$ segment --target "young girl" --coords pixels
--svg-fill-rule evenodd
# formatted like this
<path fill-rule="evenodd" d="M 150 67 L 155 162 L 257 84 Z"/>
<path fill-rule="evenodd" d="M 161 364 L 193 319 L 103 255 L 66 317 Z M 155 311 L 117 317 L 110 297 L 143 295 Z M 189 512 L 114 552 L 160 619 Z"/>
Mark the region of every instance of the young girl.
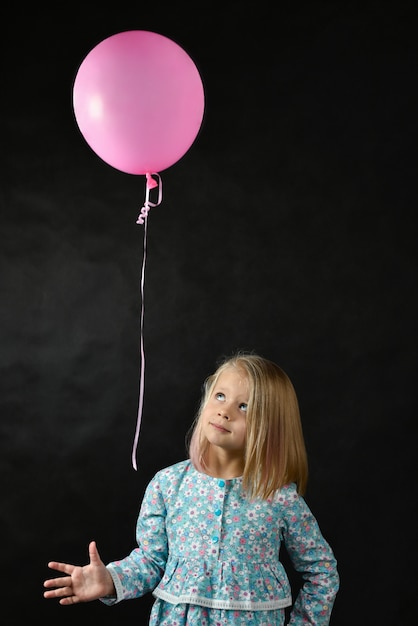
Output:
<path fill-rule="evenodd" d="M 62 572 L 63 576 L 45 581 L 44 598 L 58 598 L 62 606 L 99 599 L 108 605 L 152 592 L 156 599 L 151 612 L 149 626 L 284 626 L 285 608 L 292 605 L 290 582 L 279 559 L 280 544 L 284 544 L 295 569 L 302 574 L 304 582 L 292 606 L 289 625 L 328 625 L 339 582 L 335 558 L 302 496 L 307 482 L 307 460 L 296 394 L 289 378 L 276 364 L 255 354 L 239 353 L 224 361 L 206 382 L 200 408 L 191 431 L 189 446 L 190 458 L 158 472 L 147 487 L 137 522 L 137 547 L 125 558 L 106 565 L 101 561 L 95 542 L 89 544 L 90 563 L 82 567 L 56 562 L 49 562 L 49 568 Z"/>

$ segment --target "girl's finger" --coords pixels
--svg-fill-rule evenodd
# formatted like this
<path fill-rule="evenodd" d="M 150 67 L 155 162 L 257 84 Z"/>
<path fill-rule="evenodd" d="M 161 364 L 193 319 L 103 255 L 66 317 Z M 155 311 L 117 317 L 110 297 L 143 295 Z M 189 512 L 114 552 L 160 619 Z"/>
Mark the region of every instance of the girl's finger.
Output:
<path fill-rule="evenodd" d="M 52 569 L 66 573 L 70 575 L 74 569 L 74 566 L 69 564 L 58 562 L 49 562 L 48 565 L 49 568 Z"/>
<path fill-rule="evenodd" d="M 66 588 L 70 588 L 71 584 L 71 577 L 60 577 L 53 579 L 49 579 L 44 582 L 44 587 Z"/>

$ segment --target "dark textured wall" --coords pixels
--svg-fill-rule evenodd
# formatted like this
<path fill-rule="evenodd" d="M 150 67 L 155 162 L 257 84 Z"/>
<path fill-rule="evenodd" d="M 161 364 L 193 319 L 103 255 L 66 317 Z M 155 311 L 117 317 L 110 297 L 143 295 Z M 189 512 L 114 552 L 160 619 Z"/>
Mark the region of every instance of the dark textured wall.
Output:
<path fill-rule="evenodd" d="M 411 624 L 418 615 L 412 601 L 416 584 L 416 439 L 416 159 L 416 26 L 411 2 L 320 2 L 261 4 L 180 2 L 106 6 L 75 3 L 50 8 L 13 6 L 3 32 L 1 144 L 0 352 L 2 593 L 15 622 L 36 617 L 48 623 L 146 624 L 151 597 L 108 608 L 99 603 L 65 608 L 41 597 L 49 559 L 86 563 L 88 541 L 96 539 L 104 561 L 124 556 L 133 548 L 136 517 L 146 483 L 158 469 L 185 457 L 184 436 L 195 414 L 202 382 L 219 357 L 237 348 L 253 349 L 278 362 L 292 378 L 299 396 L 310 461 L 310 478 L 307 499 L 339 560 L 341 587 L 332 618 L 334 626 Z M 80 62 L 97 43 L 114 33 L 134 29 L 155 31 L 178 42 L 196 62 L 205 85 L 205 119 L 195 144 L 182 159 L 163 173 L 164 200 L 149 214 L 144 336 L 146 356 L 145 399 L 136 473 L 130 465 L 138 403 L 140 318 L 140 277 L 143 228 L 135 223 L 144 195 L 144 177 L 125 174 L 108 166 L 89 149 L 75 123 L 71 103 L 73 81 Z"/>

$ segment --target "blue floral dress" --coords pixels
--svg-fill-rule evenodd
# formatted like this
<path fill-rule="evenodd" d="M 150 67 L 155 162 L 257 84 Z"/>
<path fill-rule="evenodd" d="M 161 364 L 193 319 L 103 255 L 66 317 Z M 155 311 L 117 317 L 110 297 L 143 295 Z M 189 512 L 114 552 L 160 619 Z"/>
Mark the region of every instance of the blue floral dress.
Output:
<path fill-rule="evenodd" d="M 156 599 L 151 611 L 150 626 L 280 626 L 284 624 L 285 607 L 292 605 L 290 582 L 279 559 L 280 546 L 283 541 L 295 569 L 303 575 L 304 583 L 294 602 L 289 623 L 293 626 L 312 625 L 327 626 L 339 584 L 335 558 L 306 502 L 298 495 L 294 484 L 287 485 L 268 500 L 246 498 L 241 477 L 229 480 L 218 479 L 198 472 L 188 460 L 159 471 L 151 481 L 146 490 L 137 523 L 137 546 L 127 558 L 107 564 L 115 585 L 116 597 L 101 599 L 108 605 L 152 592 Z"/>

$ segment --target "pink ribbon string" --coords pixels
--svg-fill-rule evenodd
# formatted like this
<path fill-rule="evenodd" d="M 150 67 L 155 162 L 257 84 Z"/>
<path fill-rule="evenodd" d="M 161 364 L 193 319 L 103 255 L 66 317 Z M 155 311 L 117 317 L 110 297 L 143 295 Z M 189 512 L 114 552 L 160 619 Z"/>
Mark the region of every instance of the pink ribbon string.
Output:
<path fill-rule="evenodd" d="M 141 296 L 140 331 L 140 356 L 141 360 L 140 369 L 139 394 L 137 421 L 132 452 L 132 464 L 134 469 L 137 470 L 136 456 L 139 437 L 142 418 L 144 394 L 145 366 L 144 333 L 143 334 L 144 322 L 144 314 L 145 310 L 144 303 L 144 293 L 147 244 L 147 223 L 148 213 L 151 207 L 158 206 L 162 200 L 162 184 L 161 177 L 157 173 L 152 174 L 146 173 L 146 196 L 145 201 L 137 220 L 137 224 L 144 224 L 143 251 L 143 255 L 140 286 Z M 158 187 L 158 200 L 154 203 L 149 201 L 149 196 L 150 190 Z M 154 176 L 158 177 L 158 182 L 152 177 Z"/>

